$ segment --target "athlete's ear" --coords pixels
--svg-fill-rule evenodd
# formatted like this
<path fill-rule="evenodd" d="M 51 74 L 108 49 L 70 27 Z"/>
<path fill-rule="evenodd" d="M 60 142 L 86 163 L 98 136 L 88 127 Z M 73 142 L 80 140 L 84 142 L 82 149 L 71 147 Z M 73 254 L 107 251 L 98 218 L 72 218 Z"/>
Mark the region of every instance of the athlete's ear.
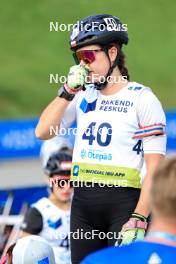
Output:
<path fill-rule="evenodd" d="M 110 47 L 108 51 L 109 57 L 111 62 L 114 62 L 117 56 L 118 52 L 118 51 L 117 47 L 113 46 L 111 48 Z"/>

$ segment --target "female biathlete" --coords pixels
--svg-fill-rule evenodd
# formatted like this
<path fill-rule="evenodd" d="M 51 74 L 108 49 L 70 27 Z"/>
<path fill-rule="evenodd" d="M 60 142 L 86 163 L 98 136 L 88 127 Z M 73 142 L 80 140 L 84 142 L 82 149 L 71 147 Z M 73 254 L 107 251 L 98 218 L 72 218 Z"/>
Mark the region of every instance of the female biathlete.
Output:
<path fill-rule="evenodd" d="M 79 263 L 82 258 L 91 252 L 109 245 L 113 245 L 118 238 L 117 234 L 122 230 L 121 242 L 125 244 L 139 238 L 143 238 L 147 227 L 147 218 L 150 213 L 150 189 L 152 176 L 155 169 L 162 160 L 165 154 L 166 144 L 165 129 L 165 116 L 161 104 L 149 88 L 141 84 L 129 81 L 129 75 L 125 65 L 124 54 L 122 50 L 123 45 L 129 43 L 126 28 L 117 17 L 105 14 L 90 16 L 82 20 L 75 26 L 70 38 L 70 45 L 75 57 L 79 64 L 71 67 L 68 76 L 67 83 L 59 89 L 58 95 L 47 107 L 42 114 L 36 129 L 36 136 L 43 139 L 54 137 L 50 130 L 51 126 L 55 128 L 59 125 L 60 129 L 67 128 L 75 119 L 77 123 L 77 133 L 74 148 L 71 178 L 75 186 L 71 212 L 71 229 L 72 233 L 71 246 L 72 264 Z M 144 180 L 141 184 L 140 171 L 145 159 L 147 172 Z M 78 238 L 74 236 L 75 232 L 80 234 Z"/>

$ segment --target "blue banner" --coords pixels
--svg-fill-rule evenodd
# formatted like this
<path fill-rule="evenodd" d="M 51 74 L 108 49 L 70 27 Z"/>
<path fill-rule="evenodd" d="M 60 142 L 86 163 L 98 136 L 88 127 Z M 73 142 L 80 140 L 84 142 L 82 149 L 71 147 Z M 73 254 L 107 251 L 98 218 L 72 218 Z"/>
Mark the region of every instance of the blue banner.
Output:
<path fill-rule="evenodd" d="M 167 127 L 166 131 L 167 135 L 167 152 L 176 152 L 176 112 L 172 111 L 174 112 L 166 112 Z"/>
<path fill-rule="evenodd" d="M 6 203 L 9 193 L 13 196 L 13 202 L 12 207 L 10 211 L 10 214 L 14 214 L 15 215 L 20 213 L 20 210 L 24 202 L 29 206 L 30 205 L 38 200 L 43 197 L 48 197 L 48 190 L 47 186 L 41 186 L 39 187 L 18 188 L 7 190 L 0 190 L 0 214 L 2 214 L 4 207 L 6 204 Z"/>
<path fill-rule="evenodd" d="M 4 121 L 0 121 L 0 158 L 16 158 L 31 157 L 35 157 L 39 156 L 42 140 L 37 139 L 34 132 L 38 121 L 37 117 L 36 119 L 14 120 Z M 166 112 L 167 126 L 167 152 L 176 152 L 176 112 Z M 70 140 L 73 146 L 74 135 L 69 135 L 69 142 Z M 75 124 L 70 127 L 74 128 Z"/>
<path fill-rule="evenodd" d="M 12 158 L 25 157 L 29 157 L 38 156 L 39 154 L 40 149 L 42 141 L 36 138 L 35 135 L 34 131 L 38 121 L 38 119 L 27 119 L 25 120 L 17 120 L 1 121 L 0 124 L 0 158 Z"/>

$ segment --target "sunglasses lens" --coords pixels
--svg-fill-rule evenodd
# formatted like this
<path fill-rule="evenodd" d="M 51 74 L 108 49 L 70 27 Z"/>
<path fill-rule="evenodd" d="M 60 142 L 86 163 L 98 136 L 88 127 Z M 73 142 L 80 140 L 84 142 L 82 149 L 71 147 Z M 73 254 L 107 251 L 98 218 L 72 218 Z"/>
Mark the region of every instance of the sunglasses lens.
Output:
<path fill-rule="evenodd" d="M 95 59 L 95 51 L 91 50 L 93 51 L 89 50 L 84 50 L 76 52 L 76 56 L 78 59 L 80 63 L 81 59 L 83 61 L 87 64 L 92 63 Z"/>

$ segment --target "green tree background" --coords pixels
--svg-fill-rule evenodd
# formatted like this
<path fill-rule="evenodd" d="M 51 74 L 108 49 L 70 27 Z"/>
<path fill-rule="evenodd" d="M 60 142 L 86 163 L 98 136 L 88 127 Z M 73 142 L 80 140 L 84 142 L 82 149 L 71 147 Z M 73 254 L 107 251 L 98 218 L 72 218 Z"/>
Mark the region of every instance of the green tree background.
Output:
<path fill-rule="evenodd" d="M 66 75 L 70 66 L 74 64 L 71 53 L 69 49 L 69 32 L 53 32 L 49 32 L 49 24 L 51 21 L 61 23 L 74 23 L 78 20 L 88 15 L 100 13 L 107 13 L 119 16 L 122 22 L 128 24 L 129 36 L 130 40 L 128 46 L 124 49 L 127 59 L 127 64 L 132 80 L 139 82 L 151 87 L 155 93 L 160 99 L 163 105 L 166 110 L 176 108 L 176 85 L 175 64 L 176 54 L 175 50 L 176 44 L 176 23 L 175 19 L 176 1 L 172 0 L 167 1 L 161 0 L 150 0 L 146 1 L 142 0 L 122 0 L 124 1 L 114 0 L 103 1 L 97 0 L 79 0 L 75 1 L 69 0 L 32 0 L 28 1 L 19 0 L 1 2 L 0 29 L 1 33 L 0 50 L 0 118 L 34 117 L 39 115 L 43 109 L 56 94 L 59 84 L 49 84 L 49 73 L 62 75 Z"/>

